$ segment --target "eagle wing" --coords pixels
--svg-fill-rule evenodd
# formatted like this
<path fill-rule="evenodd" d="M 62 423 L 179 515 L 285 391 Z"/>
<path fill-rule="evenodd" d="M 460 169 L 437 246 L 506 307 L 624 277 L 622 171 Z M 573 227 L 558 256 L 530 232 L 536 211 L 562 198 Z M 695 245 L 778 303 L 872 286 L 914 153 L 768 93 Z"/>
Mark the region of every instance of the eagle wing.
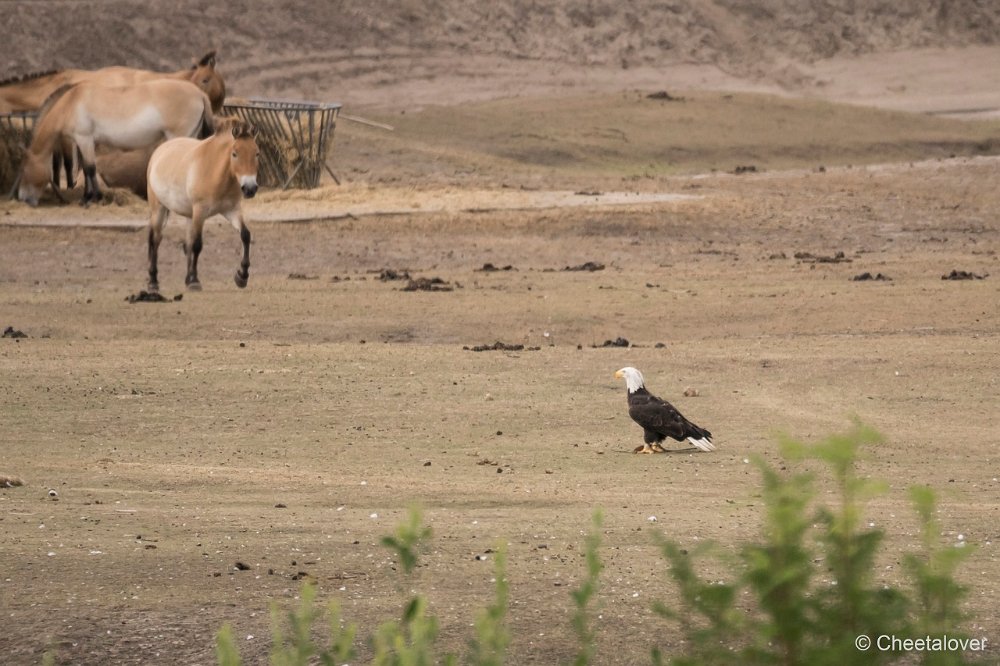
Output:
<path fill-rule="evenodd" d="M 633 394 L 629 399 L 629 413 L 632 419 L 645 429 L 681 441 L 685 438 L 685 426 L 689 423 L 670 403 L 650 394 Z"/>

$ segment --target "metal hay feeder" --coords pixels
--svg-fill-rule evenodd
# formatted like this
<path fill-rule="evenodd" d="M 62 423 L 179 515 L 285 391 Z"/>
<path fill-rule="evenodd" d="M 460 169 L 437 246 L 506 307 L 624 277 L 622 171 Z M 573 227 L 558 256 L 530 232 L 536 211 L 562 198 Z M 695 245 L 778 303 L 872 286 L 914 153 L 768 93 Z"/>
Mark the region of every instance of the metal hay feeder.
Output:
<path fill-rule="evenodd" d="M 260 151 L 260 180 L 262 185 L 284 189 L 291 187 L 307 189 L 317 187 L 324 168 L 339 185 L 339 180 L 326 163 L 327 158 L 333 144 L 333 136 L 341 104 L 274 100 L 251 99 L 246 101 L 227 102 L 223 107 L 224 113 L 235 116 L 256 126 L 260 132 L 257 141 Z"/>

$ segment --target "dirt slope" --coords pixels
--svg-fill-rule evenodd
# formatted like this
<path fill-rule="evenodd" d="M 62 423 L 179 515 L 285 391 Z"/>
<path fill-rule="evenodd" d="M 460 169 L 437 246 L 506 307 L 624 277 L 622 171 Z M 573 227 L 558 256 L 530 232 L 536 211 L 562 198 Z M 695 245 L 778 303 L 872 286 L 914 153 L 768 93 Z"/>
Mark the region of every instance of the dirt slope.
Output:
<path fill-rule="evenodd" d="M 527 61 L 619 71 L 684 63 L 709 64 L 736 75 L 762 75 L 792 86 L 803 76 L 795 64 L 829 57 L 914 48 L 995 44 L 1000 33 L 1000 5 L 983 0 L 933 0 L 922 4 L 869 0 L 804 4 L 794 0 L 714 1 L 693 0 L 618 2 L 612 0 L 482 3 L 441 0 L 422 2 L 367 2 L 348 0 L 333 3 L 258 1 L 207 3 L 185 0 L 144 3 L 110 0 L 103 2 L 7 2 L 0 23 L 5 43 L 0 77 L 56 67 L 92 67 L 120 64 L 162 69 L 176 68 L 208 48 L 220 48 L 227 71 L 237 89 L 263 94 L 314 92 L 332 94 L 355 81 L 382 83 L 414 77 L 431 79 L 466 65 L 468 59 L 485 58 L 492 62 Z"/>

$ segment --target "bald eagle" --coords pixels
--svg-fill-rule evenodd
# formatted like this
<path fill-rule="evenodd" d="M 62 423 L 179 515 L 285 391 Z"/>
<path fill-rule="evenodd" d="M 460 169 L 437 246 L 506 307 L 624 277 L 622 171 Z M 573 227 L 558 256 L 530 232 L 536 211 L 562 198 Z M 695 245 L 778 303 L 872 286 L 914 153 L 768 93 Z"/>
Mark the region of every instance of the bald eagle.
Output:
<path fill-rule="evenodd" d="M 666 451 L 660 443 L 668 437 L 682 442 L 686 439 L 699 449 L 707 452 L 716 450 L 711 440 L 712 436 L 710 432 L 690 422 L 669 403 L 653 395 L 645 388 L 643 376 L 639 370 L 633 367 L 625 367 L 615 373 L 616 378 L 624 378 L 626 382 L 629 413 L 632 419 L 644 428 L 644 445 L 634 449 L 634 453 L 657 453 Z"/>

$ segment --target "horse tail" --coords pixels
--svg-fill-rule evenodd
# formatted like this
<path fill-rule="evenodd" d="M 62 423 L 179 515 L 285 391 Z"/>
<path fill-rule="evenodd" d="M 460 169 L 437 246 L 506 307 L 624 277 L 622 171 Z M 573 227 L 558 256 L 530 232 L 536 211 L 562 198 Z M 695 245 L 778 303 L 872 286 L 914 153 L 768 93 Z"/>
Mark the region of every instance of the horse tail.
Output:
<path fill-rule="evenodd" d="M 198 138 L 203 140 L 211 136 L 215 133 L 215 122 L 211 102 L 207 96 L 202 94 L 204 106 L 201 125 L 198 135 Z"/>

